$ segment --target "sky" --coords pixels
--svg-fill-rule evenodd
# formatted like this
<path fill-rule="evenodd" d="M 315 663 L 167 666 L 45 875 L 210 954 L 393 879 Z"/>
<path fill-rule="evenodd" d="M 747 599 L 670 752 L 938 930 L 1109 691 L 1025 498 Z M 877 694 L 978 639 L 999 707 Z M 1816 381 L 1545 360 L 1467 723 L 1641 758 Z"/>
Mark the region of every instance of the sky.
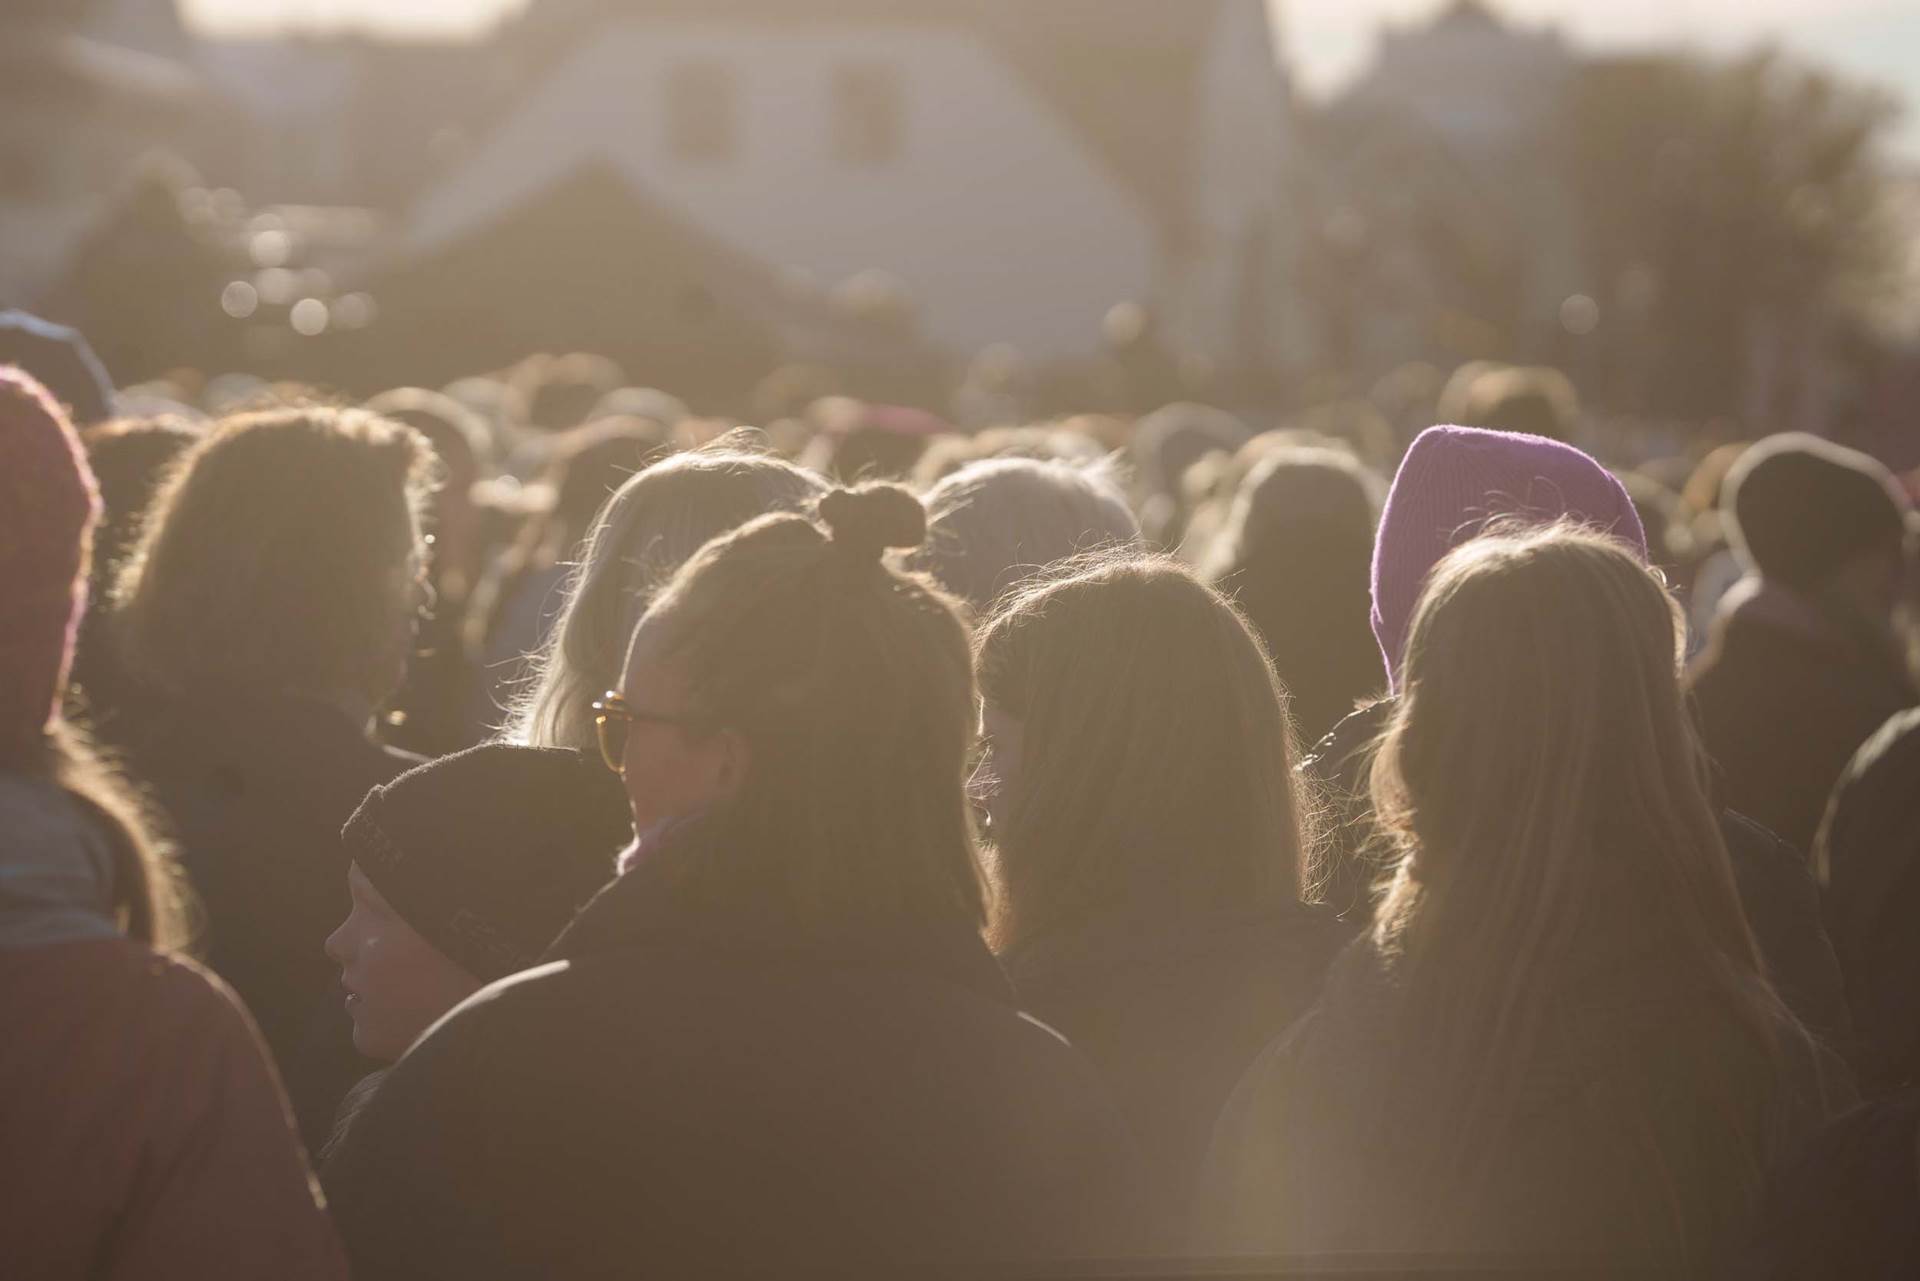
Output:
<path fill-rule="evenodd" d="M 1514 21 L 1529 25 L 1553 24 L 1579 43 L 1601 48 L 1678 44 L 1709 52 L 1734 52 L 1771 39 L 1800 55 L 1890 88 L 1910 105 L 1899 139 L 1900 151 L 1920 162 L 1920 0 L 1494 0 L 1495 7 Z M 209 32 L 255 34 L 294 27 L 312 30 L 363 29 L 401 35 L 477 35 L 504 13 L 522 8 L 527 0 L 179 0 L 186 19 Z M 1364 69 L 1376 33 L 1382 24 L 1416 21 L 1437 9 L 1441 0 L 1270 0 L 1279 18 L 1282 40 L 1295 73 L 1310 92 L 1326 92 Z"/>

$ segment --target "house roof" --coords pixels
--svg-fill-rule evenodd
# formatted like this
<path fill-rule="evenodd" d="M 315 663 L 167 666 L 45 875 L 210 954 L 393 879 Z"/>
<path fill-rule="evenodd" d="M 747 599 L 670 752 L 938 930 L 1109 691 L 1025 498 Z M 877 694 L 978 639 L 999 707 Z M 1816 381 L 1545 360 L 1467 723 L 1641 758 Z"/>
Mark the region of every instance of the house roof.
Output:
<path fill-rule="evenodd" d="M 609 19 L 635 18 L 792 25 L 874 23 L 902 27 L 945 26 L 967 30 L 999 56 L 1060 116 L 1121 185 L 1141 203 L 1165 235 L 1179 236 L 1191 207 L 1190 182 L 1201 120 L 1202 81 L 1216 28 L 1226 12 L 1237 7 L 1256 14 L 1262 31 L 1268 19 L 1263 0 L 586 0 L 537 0 L 515 26 L 533 43 L 555 57 Z"/>

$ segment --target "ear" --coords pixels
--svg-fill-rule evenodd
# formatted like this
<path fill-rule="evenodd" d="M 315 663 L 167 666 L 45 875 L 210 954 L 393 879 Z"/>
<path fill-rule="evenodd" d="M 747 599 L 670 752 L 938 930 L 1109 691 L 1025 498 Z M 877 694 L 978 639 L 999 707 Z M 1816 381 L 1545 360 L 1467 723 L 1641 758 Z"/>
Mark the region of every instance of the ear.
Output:
<path fill-rule="evenodd" d="M 744 784 L 751 762 L 751 749 L 745 737 L 735 729 L 724 729 L 719 732 L 720 757 L 716 781 L 723 796 L 729 799 L 736 795 Z"/>

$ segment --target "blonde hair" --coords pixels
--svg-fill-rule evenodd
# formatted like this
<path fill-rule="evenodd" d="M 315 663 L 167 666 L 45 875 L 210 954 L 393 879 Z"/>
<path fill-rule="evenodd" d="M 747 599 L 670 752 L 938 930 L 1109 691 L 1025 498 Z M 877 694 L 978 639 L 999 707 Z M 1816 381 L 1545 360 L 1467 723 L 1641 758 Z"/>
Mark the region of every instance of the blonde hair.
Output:
<path fill-rule="evenodd" d="M 824 480 L 790 463 L 747 449 L 749 437 L 735 433 L 706 449 L 670 456 L 631 476 L 600 509 L 565 589 L 565 602 L 535 663 L 531 687 L 512 712 L 507 738 L 531 745 L 594 751 L 595 733 L 591 702 L 619 682 L 628 642 L 653 593 L 709 540 L 762 514 L 801 510 L 827 490 Z"/>
<path fill-rule="evenodd" d="M 1021 776 L 1003 832 L 996 832 L 994 863 L 1003 900 L 994 938 L 1003 947 L 1102 910 L 1136 908 L 1173 912 L 1275 904 L 1298 899 L 1307 831 L 1305 806 L 1295 791 L 1291 734 L 1279 685 L 1247 622 L 1228 601 L 1170 558 L 1134 554 L 1090 558 L 1062 577 L 1015 592 L 984 627 L 976 643 L 979 677 L 986 700 L 1023 723 Z"/>
<path fill-rule="evenodd" d="M 1705 785 L 1705 763 L 1683 704 L 1679 678 L 1685 636 L 1677 606 L 1656 576 L 1623 543 L 1565 523 L 1525 532 L 1497 530 L 1455 549 L 1433 573 L 1414 619 L 1407 649 L 1405 690 L 1382 737 L 1371 778 L 1376 810 L 1402 855 L 1373 921 L 1371 941 L 1399 977 L 1411 1040 L 1400 1103 L 1408 1177 L 1429 1179 L 1434 1215 L 1444 1217 L 1496 1158 L 1529 1066 L 1551 1037 L 1555 1015 L 1577 983 L 1589 985 L 1644 948 L 1659 958 L 1661 991 L 1697 1002 L 1705 1023 L 1730 1020 L 1763 1047 L 1778 1072 L 1789 1041 L 1806 1039 L 1767 984 Z M 1756 1147 L 1749 1173 L 1756 1188 L 1764 1154 Z M 1728 1071 L 1703 1070 L 1702 1079 L 1719 1083 Z"/>
<path fill-rule="evenodd" d="M 918 931 L 982 924 L 985 899 L 964 779 L 974 733 L 975 693 L 966 631 L 955 604 L 932 580 L 892 568 L 881 560 L 885 548 L 915 546 L 925 535 L 924 513 L 910 492 L 877 484 L 828 493 L 817 508 L 829 531 L 800 515 L 766 515 L 705 545 L 653 602 L 639 634 L 655 627 L 654 655 L 683 674 L 704 720 L 742 735 L 751 755 L 742 790 L 709 819 L 725 833 L 711 849 L 669 867 L 685 886 L 733 901 L 756 898 L 818 937 L 846 940 L 876 929 Z"/>
<path fill-rule="evenodd" d="M 161 484 L 134 552 L 121 567 L 114 590 L 113 636 L 128 667 L 144 682 L 171 694 L 211 695 L 223 687 L 359 694 L 376 703 L 390 693 L 406 663 L 399 641 L 415 602 L 402 574 L 410 554 L 424 551 L 418 539 L 424 505 L 436 478 L 436 459 L 418 431 L 359 409 L 308 408 L 266 411 L 229 417 L 189 450 Z"/>
<path fill-rule="evenodd" d="M 929 517 L 928 542 L 914 562 L 978 610 L 985 610 L 1015 584 L 1050 565 L 1099 548 L 1138 546 L 1140 526 L 1106 466 L 1000 457 L 967 464 L 933 487 L 924 498 Z"/>

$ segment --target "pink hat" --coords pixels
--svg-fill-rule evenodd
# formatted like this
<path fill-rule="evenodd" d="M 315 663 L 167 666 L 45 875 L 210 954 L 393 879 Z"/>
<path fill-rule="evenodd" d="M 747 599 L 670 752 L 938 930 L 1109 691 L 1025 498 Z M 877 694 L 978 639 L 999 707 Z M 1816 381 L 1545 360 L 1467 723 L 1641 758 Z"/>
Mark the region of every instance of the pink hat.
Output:
<path fill-rule="evenodd" d="M 1394 690 L 1412 618 L 1427 576 L 1449 551 L 1473 537 L 1496 517 L 1515 517 L 1548 523 L 1566 517 L 1597 528 L 1627 543 L 1645 561 L 1648 551 L 1643 527 L 1625 486 L 1597 461 L 1575 447 L 1541 437 L 1456 426 L 1435 426 L 1419 434 L 1399 466 L 1377 531 L 1372 572 L 1372 623 Z"/>
<path fill-rule="evenodd" d="M 86 544 L 101 511 L 97 487 L 78 437 L 68 419 L 39 384 L 13 367 L 0 367 L 0 591 L 7 603 L 0 611 L 0 739 L 13 740 L 42 733 L 56 718 L 86 600 Z"/>

